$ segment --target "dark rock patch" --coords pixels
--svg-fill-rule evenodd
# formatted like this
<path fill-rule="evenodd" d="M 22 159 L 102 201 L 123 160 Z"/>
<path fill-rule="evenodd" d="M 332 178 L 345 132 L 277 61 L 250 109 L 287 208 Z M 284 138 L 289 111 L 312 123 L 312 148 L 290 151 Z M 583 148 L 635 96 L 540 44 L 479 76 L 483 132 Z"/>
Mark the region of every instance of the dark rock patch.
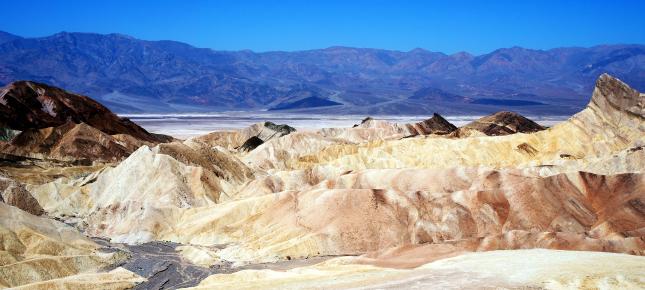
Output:
<path fill-rule="evenodd" d="M 118 265 L 114 265 L 105 271 L 118 267 L 122 267 L 139 275 L 148 280 L 138 285 L 132 289 L 175 289 L 195 286 L 204 279 L 210 275 L 223 272 L 217 267 L 212 267 L 208 268 L 199 266 L 191 263 L 183 259 L 175 249 L 180 244 L 168 242 L 150 242 L 138 245 L 131 245 L 111 243 L 103 239 L 98 238 L 94 238 L 94 241 L 103 246 L 102 251 L 107 252 L 123 251 L 128 253 L 131 257 L 125 263 Z"/>
<path fill-rule="evenodd" d="M 432 117 L 421 122 L 406 125 L 412 132 L 416 132 L 416 135 L 427 135 L 431 134 L 444 135 L 448 134 L 458 129 L 457 127 L 435 112 Z"/>
<path fill-rule="evenodd" d="M 265 127 L 274 131 L 278 132 L 282 136 L 287 135 L 296 131 L 296 129 L 288 125 L 284 124 L 278 125 L 272 122 L 267 121 L 264 124 Z"/>
<path fill-rule="evenodd" d="M 237 149 L 243 151 L 248 152 L 253 150 L 264 143 L 264 141 L 258 137 L 257 136 L 253 136 L 247 140 Z"/>
<path fill-rule="evenodd" d="M 32 214 L 39 216 L 45 213 L 44 209 L 40 205 L 36 199 L 32 195 L 25 187 L 22 183 L 15 181 L 0 173 L 0 201 L 12 206 L 14 206 Z"/>
<path fill-rule="evenodd" d="M 451 135 L 454 137 L 461 137 L 468 136 L 470 131 L 478 131 L 489 136 L 499 136 L 520 133 L 534 133 L 545 129 L 544 127 L 529 119 L 521 115 L 514 112 L 503 111 L 476 120 L 460 128 Z"/>
<path fill-rule="evenodd" d="M 309 108 L 335 106 L 343 105 L 343 104 L 323 98 L 319 97 L 309 97 L 297 101 L 286 103 L 281 103 L 276 106 L 269 109 L 270 111 L 279 110 L 300 109 Z"/>

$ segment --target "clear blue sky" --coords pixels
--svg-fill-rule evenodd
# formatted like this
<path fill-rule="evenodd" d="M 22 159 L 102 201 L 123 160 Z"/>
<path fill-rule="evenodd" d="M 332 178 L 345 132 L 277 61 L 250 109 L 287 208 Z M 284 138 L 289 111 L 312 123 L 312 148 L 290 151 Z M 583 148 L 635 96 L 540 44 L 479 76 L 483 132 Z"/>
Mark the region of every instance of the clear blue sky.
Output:
<path fill-rule="evenodd" d="M 185 42 L 196 46 L 224 50 L 250 49 L 255 51 L 292 50 L 323 48 L 335 45 L 392 49 L 406 51 L 417 47 L 449 53 L 466 51 L 477 54 L 489 52 L 497 48 L 516 46 L 539 49 L 567 46 L 591 46 L 599 44 L 632 43 L 645 43 L 645 0 L 624 1 L 597 0 L 575 1 L 402 1 L 306 1 L 163 1 L 71 1 L 2 1 L 2 19 L 0 30 L 28 37 L 45 36 L 61 31 L 76 32 L 121 33 L 148 40 L 170 39 Z"/>

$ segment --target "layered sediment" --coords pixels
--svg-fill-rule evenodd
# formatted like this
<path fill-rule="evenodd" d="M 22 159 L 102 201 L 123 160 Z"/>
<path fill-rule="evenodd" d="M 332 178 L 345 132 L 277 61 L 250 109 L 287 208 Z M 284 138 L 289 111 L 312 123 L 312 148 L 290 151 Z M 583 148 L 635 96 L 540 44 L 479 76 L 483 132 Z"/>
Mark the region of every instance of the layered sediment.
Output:
<path fill-rule="evenodd" d="M 64 225 L 47 217 L 75 224 L 73 238 L 62 237 L 60 249 L 95 257 L 98 246 L 77 232 L 144 249 L 163 241 L 164 254 L 184 269 L 198 269 L 200 279 L 214 273 L 194 287 L 198 289 L 221 287 L 245 289 L 268 288 L 407 288 L 413 286 L 443 288 L 450 285 L 459 287 L 550 288 L 577 287 L 642 288 L 643 256 L 645 252 L 645 109 L 644 96 L 610 75 L 600 76 L 588 107 L 568 120 L 546 129 L 517 114 L 502 112 L 457 129 L 438 115 L 422 123 L 404 125 L 369 118 L 352 128 L 332 128 L 313 131 L 295 131 L 287 127 L 262 122 L 240 131 L 216 132 L 181 142 L 142 145 L 122 161 L 76 177 L 70 174 L 53 179 L 35 181 L 15 173 L 22 183 L 15 183 L 33 198 L 27 209 L 40 205 L 43 218 L 25 214 L 61 232 Z M 128 266 L 113 273 L 88 268 L 92 275 L 115 275 L 114 281 L 128 285 L 147 278 L 150 286 L 166 279 L 180 286 L 194 286 L 198 281 L 182 284 L 177 275 L 165 277 L 162 271 L 127 273 Z M 54 281 L 81 281 L 82 271 L 72 271 L 53 277 L 37 277 L 30 280 L 0 280 L 5 286 Z M 276 262 L 301 265 L 282 270 L 262 269 L 236 271 L 237 267 Z M 19 247 L 6 254 L 9 268 L 25 256 Z M 26 217 L 13 221 L 9 236 L 25 223 Z M 295 264 L 306 259 L 329 259 L 316 265 Z M 5 204 L 0 209 L 13 212 L 21 210 Z M 140 264 L 144 254 L 124 265 Z"/>
<path fill-rule="evenodd" d="M 150 133 L 128 119 L 119 117 L 102 105 L 88 97 L 68 92 L 58 88 L 30 81 L 18 81 L 3 87 L 0 93 L 0 127 L 3 132 L 0 144 L 0 153 L 4 159 L 19 160 L 23 158 L 49 159 L 58 161 L 115 162 L 122 160 L 142 145 L 149 145 L 172 141 L 172 137 Z"/>

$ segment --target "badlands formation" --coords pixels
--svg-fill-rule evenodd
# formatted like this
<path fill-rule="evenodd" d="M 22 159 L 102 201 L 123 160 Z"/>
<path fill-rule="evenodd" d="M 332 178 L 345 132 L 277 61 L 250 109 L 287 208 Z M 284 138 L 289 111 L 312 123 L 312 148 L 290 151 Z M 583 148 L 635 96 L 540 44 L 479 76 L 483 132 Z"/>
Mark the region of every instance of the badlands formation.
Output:
<path fill-rule="evenodd" d="M 519 115 L 505 111 L 457 128 L 435 113 L 431 119 L 415 124 L 396 124 L 369 118 L 351 128 L 332 128 L 306 132 L 268 122 L 237 131 L 212 133 L 182 141 L 124 128 L 114 131 L 118 118 L 100 126 L 86 118 L 52 122 L 58 114 L 34 112 L 32 120 L 46 118 L 25 129 L 5 119 L 0 150 L 5 156 L 0 177 L 0 286 L 27 289 L 165 289 L 187 287 L 197 289 L 404 288 L 443 289 L 448 288 L 645 289 L 645 96 L 609 75 L 601 75 L 587 107 L 568 120 L 547 129 Z M 2 93 L 2 105 L 21 103 L 19 93 Z M 35 100 L 53 99 L 47 92 L 35 89 Z M 88 152 L 73 146 L 60 144 L 90 144 Z M 74 158 L 93 160 L 80 164 L 73 163 Z"/>

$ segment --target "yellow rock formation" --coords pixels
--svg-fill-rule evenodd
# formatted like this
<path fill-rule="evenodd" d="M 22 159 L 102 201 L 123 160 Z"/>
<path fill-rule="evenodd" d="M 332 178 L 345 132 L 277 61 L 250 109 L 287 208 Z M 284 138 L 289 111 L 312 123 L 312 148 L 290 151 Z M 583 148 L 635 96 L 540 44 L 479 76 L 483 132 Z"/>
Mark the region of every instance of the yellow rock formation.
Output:
<path fill-rule="evenodd" d="M 298 268 L 286 271 L 262 270 L 245 270 L 232 274 L 220 274 L 211 276 L 192 289 L 234 288 L 239 289 L 345 289 L 349 288 L 372 289 L 443 289 L 456 287 L 462 289 L 522 289 L 526 288 L 553 289 L 642 289 L 645 285 L 641 275 L 645 272 L 644 258 L 621 254 L 533 249 L 529 250 L 496 251 L 466 254 L 429 263 L 415 269 L 405 270 L 354 264 L 352 258 L 338 258 L 313 266 Z"/>
<path fill-rule="evenodd" d="M 98 273 L 102 268 L 115 264 L 127 258 L 123 253 L 102 253 L 98 251 L 99 246 L 81 234 L 75 229 L 62 223 L 47 218 L 34 216 L 15 207 L 0 202 L 0 287 L 20 287 L 32 289 L 44 289 L 56 286 L 65 289 L 72 289 L 78 287 L 87 289 L 99 286 L 109 289 L 124 289 L 132 286 L 141 281 L 140 277 L 122 268 L 109 273 Z M 100 278 L 100 282 L 88 279 L 88 277 Z"/>

